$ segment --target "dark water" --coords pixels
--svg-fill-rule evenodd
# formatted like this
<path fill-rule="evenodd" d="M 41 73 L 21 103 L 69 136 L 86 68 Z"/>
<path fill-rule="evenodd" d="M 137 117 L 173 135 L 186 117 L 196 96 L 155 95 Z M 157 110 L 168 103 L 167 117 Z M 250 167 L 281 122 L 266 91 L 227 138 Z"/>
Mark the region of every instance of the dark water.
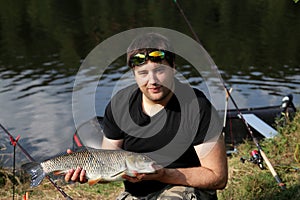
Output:
<path fill-rule="evenodd" d="M 71 146 L 72 135 L 75 130 L 72 108 L 72 95 L 74 82 L 81 64 L 90 51 L 103 41 L 120 32 L 139 27 L 162 27 L 178 31 L 187 35 L 193 37 L 187 25 L 172 0 L 139 2 L 128 0 L 121 1 L 117 0 L 101 1 L 91 0 L 85 1 L 30 0 L 26 1 L 0 1 L 0 123 L 6 127 L 14 136 L 21 135 L 20 143 L 37 159 L 43 159 L 62 151 Z M 233 96 L 239 107 L 256 107 L 272 105 L 279 105 L 283 96 L 290 93 L 294 95 L 294 102 L 296 106 L 300 106 L 300 19 L 300 4 L 295 4 L 292 0 L 238 1 L 216 1 L 192 0 L 190 1 L 178 1 L 182 7 L 206 50 L 210 55 L 218 67 L 227 86 L 233 88 Z M 97 114 L 101 116 L 115 85 L 128 70 L 123 56 L 115 61 L 105 73 L 99 84 L 101 89 L 97 92 L 95 109 Z M 91 68 L 83 73 L 82 79 L 86 81 L 86 88 L 76 90 L 76 94 L 84 97 L 93 92 L 88 86 L 98 81 L 98 77 Z M 177 65 L 193 85 L 201 87 L 201 83 L 192 70 L 191 66 L 183 60 L 179 60 Z M 12 148 L 6 135 L 0 129 L 0 148 L 4 155 L 10 153 Z M 88 117 L 90 109 L 85 112 L 75 113 L 84 119 Z M 2 162 L 7 162 L 6 158 L 2 158 Z M 233 108 L 231 103 L 228 108 Z"/>

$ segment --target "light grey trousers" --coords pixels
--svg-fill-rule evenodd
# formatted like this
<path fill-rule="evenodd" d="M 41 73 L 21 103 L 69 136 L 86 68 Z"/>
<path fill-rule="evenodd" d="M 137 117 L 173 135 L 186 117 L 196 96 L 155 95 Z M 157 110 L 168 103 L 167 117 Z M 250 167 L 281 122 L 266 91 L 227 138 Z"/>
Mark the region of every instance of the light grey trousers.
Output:
<path fill-rule="evenodd" d="M 127 192 L 123 192 L 118 196 L 116 200 L 217 200 L 216 191 L 204 190 L 202 190 L 190 187 L 182 186 L 173 186 L 169 185 L 171 186 L 167 186 L 162 190 L 158 192 L 152 193 L 144 197 L 136 197 Z"/>

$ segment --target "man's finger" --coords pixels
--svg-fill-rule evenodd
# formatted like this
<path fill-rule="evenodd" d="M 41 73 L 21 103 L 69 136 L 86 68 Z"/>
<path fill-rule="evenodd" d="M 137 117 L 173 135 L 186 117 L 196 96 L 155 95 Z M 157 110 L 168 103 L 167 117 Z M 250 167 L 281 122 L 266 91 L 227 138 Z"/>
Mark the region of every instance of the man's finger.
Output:
<path fill-rule="evenodd" d="M 77 167 L 77 168 L 74 172 L 71 178 L 72 181 L 76 181 L 79 177 L 82 169 L 79 167 Z"/>
<path fill-rule="evenodd" d="M 74 169 L 70 169 L 66 174 L 65 177 L 65 181 L 68 182 L 69 182 L 74 172 Z"/>
<path fill-rule="evenodd" d="M 85 173 L 86 174 L 85 170 L 82 169 L 80 173 L 80 177 L 79 178 L 80 182 L 84 183 L 84 182 L 88 181 L 86 179 Z"/>
<path fill-rule="evenodd" d="M 145 175 L 146 174 L 137 174 L 137 176 L 133 177 L 132 176 L 124 175 L 121 177 L 129 181 L 130 182 L 134 183 L 142 181 Z"/>

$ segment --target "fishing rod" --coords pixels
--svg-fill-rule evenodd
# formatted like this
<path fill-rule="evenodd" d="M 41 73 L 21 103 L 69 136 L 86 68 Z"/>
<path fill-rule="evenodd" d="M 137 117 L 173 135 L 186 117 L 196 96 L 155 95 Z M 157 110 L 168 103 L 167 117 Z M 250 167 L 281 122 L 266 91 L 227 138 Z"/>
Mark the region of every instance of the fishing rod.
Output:
<path fill-rule="evenodd" d="M 213 66 L 211 66 L 211 67 L 220 80 L 225 90 L 237 111 L 238 113 L 239 118 L 240 118 L 246 127 L 256 146 L 263 159 L 264 159 L 267 165 L 273 176 L 277 182 L 281 189 L 285 190 L 286 188 L 285 184 L 282 181 L 277 173 L 269 160 L 264 152 L 257 139 L 254 135 L 249 125 L 243 116 L 235 101 L 227 88 L 223 79 L 217 69 L 217 66 L 215 65 Z M 190 23 L 183 11 L 177 0 L 173 0 L 179 10 L 185 21 L 189 27 L 197 42 L 201 45 L 201 43 L 198 37 Z M 208 58 L 213 64 L 212 58 L 208 57 Z"/>
<path fill-rule="evenodd" d="M 226 92 L 225 103 L 224 116 L 223 123 L 223 127 L 224 129 L 226 125 L 226 121 L 228 106 L 229 94 L 227 94 L 232 92 L 232 88 L 231 87 L 229 91 L 224 91 Z"/>
<path fill-rule="evenodd" d="M 226 89 L 225 104 L 224 113 L 222 133 L 224 138 L 225 138 L 225 129 L 226 125 L 227 113 L 228 108 L 229 94 L 228 95 L 227 91 Z M 233 150 L 228 150 L 227 149 L 226 154 L 229 155 L 233 153 L 236 153 L 237 151 L 236 147 L 233 144 L 234 148 Z M 230 88 L 228 92 L 230 93 L 232 92 L 232 88 Z"/>
<path fill-rule="evenodd" d="M 13 146 L 18 146 L 21 150 L 26 156 L 30 161 L 35 162 L 35 160 L 23 147 L 18 141 L 20 137 L 19 135 L 17 138 L 14 138 L 6 128 L 0 123 L 0 126 L 3 131 L 8 135 Z M 68 200 L 74 200 L 64 192 L 61 187 L 58 186 L 51 177 L 47 176 L 46 176 L 47 178 L 58 191 Z"/>

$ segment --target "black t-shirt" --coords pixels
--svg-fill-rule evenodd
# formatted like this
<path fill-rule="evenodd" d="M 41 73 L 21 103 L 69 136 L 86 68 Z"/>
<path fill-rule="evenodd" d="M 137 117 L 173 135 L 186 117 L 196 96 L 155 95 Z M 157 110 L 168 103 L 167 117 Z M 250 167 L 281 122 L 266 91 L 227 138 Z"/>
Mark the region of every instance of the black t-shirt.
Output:
<path fill-rule="evenodd" d="M 142 94 L 137 85 L 135 84 L 119 91 L 112 99 L 106 109 L 103 122 L 104 133 L 107 138 L 112 139 L 123 139 L 123 150 L 144 153 L 166 168 L 183 168 L 200 166 L 201 165 L 193 146 L 203 143 L 205 141 L 218 137 L 221 131 L 221 124 L 217 112 L 202 92 L 187 85 L 182 83 L 175 79 L 175 89 L 174 94 L 163 110 L 151 117 L 145 114 L 142 109 Z M 145 181 L 133 183 L 124 180 L 125 190 L 135 196 L 143 196 L 160 190 L 167 185 L 157 181 Z"/>

